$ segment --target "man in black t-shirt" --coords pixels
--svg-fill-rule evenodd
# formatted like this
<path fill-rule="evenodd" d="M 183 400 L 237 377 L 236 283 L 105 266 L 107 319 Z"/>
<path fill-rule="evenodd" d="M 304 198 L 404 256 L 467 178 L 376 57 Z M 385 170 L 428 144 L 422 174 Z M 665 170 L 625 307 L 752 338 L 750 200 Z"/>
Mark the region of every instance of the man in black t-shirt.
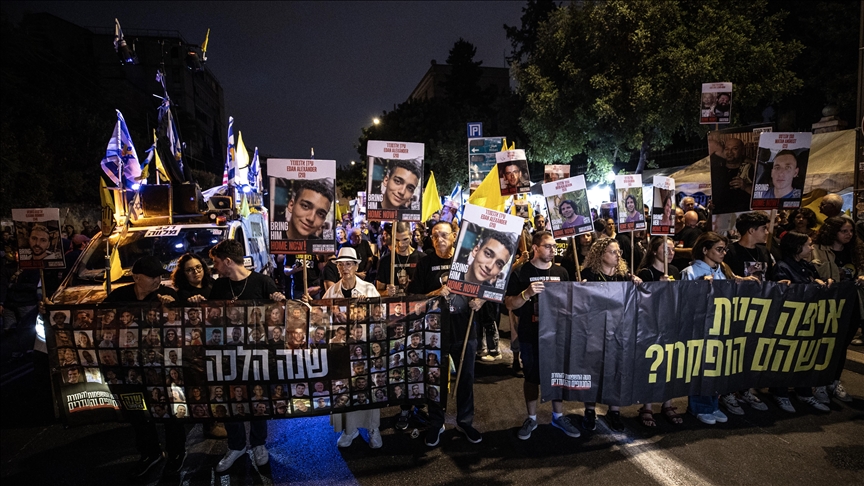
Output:
<path fill-rule="evenodd" d="M 537 426 L 536 412 L 539 396 L 540 377 L 539 370 L 539 300 L 537 296 L 545 290 L 545 282 L 569 281 L 568 272 L 561 267 L 553 264 L 556 248 L 554 239 L 549 232 L 539 231 L 532 237 L 533 259 L 523 265 L 510 276 L 504 305 L 518 315 L 518 330 L 524 373 L 523 391 L 528 415 L 518 433 L 518 437 L 523 440 L 530 438 L 532 432 Z M 553 415 L 552 425 L 560 429 L 569 437 L 580 437 L 579 431 L 563 413 L 563 403 L 560 399 L 552 401 Z"/>
<path fill-rule="evenodd" d="M 321 289 L 320 279 L 321 273 L 313 255 L 286 255 L 284 274 L 290 279 L 288 285 L 286 285 L 286 292 L 290 292 L 294 299 L 301 300 L 304 293 L 303 284 L 303 266 L 305 263 L 306 269 L 306 281 L 307 293 L 314 298 L 318 295 Z"/>
<path fill-rule="evenodd" d="M 368 272 L 372 269 L 373 252 L 368 241 L 364 240 L 362 232 L 360 228 L 354 228 L 349 235 L 349 242 L 347 246 L 354 248 L 357 258 L 361 261 L 358 265 L 357 277 L 365 280 Z"/>
<path fill-rule="evenodd" d="M 287 299 L 279 292 L 274 281 L 270 277 L 250 271 L 243 266 L 244 249 L 241 243 L 235 240 L 223 240 L 210 250 L 210 256 L 213 261 L 213 268 L 221 277 L 214 282 L 209 300 L 264 300 L 283 301 Z M 216 472 L 224 472 L 239 458 L 246 453 L 246 438 L 245 425 L 242 421 L 224 424 L 228 435 L 228 451 L 216 467 Z M 253 449 L 253 456 L 257 466 L 262 466 L 269 461 L 269 453 L 265 446 L 267 435 L 267 421 L 251 421 L 249 441 Z"/>
<path fill-rule="evenodd" d="M 386 291 L 388 296 L 403 295 L 410 281 L 414 278 L 418 262 L 426 255 L 411 246 L 411 229 L 409 223 L 399 222 L 396 226 L 396 259 L 395 263 L 396 283 L 391 280 L 390 270 L 393 253 L 389 252 L 383 254 L 379 262 L 376 280 L 376 288 L 380 291 Z"/>

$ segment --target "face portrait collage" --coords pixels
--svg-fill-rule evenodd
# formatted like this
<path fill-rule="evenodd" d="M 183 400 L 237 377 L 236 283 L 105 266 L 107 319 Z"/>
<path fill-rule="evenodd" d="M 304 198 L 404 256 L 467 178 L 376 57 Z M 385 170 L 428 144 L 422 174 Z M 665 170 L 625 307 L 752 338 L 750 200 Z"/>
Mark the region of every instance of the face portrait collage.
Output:
<path fill-rule="evenodd" d="M 113 304 L 109 306 L 49 308 L 50 329 L 48 333 L 49 357 L 56 360 L 61 389 L 71 392 L 109 390 L 114 394 L 143 393 L 147 411 L 156 419 L 237 419 L 286 417 L 329 414 L 335 411 L 390 406 L 410 400 L 442 401 L 442 355 L 442 318 L 435 299 L 428 301 L 359 302 L 352 300 L 312 301 L 311 305 L 295 302 L 262 304 L 255 302 L 208 302 L 196 307 L 179 307 Z"/>

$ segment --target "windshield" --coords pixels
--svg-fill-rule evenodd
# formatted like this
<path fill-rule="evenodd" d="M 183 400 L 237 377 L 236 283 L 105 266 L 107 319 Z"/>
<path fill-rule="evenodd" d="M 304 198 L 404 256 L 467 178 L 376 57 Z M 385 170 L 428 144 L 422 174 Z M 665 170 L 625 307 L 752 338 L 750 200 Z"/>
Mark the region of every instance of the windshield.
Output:
<path fill-rule="evenodd" d="M 145 256 L 156 255 L 169 271 L 173 271 L 179 258 L 187 252 L 198 254 L 208 265 L 212 265 L 208 251 L 216 244 L 227 237 L 228 228 L 200 227 L 180 228 L 176 235 L 147 237 L 148 231 L 128 231 L 125 236 L 115 233 L 110 238 L 112 250 L 118 245 L 120 259 L 124 274 L 127 278 L 135 261 Z M 100 236 L 87 250 L 76 269 L 75 280 L 94 281 L 103 281 L 105 272 L 106 236 Z"/>

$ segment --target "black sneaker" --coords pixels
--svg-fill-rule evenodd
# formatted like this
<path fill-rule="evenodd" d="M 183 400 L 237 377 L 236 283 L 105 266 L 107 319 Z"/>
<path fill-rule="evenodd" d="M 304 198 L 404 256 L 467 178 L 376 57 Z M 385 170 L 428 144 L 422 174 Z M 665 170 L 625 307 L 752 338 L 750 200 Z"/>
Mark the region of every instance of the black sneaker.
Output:
<path fill-rule="evenodd" d="M 583 428 L 586 430 L 591 431 L 595 430 L 596 426 L 596 411 L 592 409 L 586 409 L 585 414 L 583 420 Z"/>
<path fill-rule="evenodd" d="M 178 455 L 168 458 L 164 470 L 165 473 L 175 474 L 180 472 L 187 456 L 185 452 Z"/>
<path fill-rule="evenodd" d="M 624 431 L 624 425 L 620 415 L 620 411 L 608 411 L 605 417 L 606 421 L 609 426 L 611 430 L 618 432 Z"/>
<path fill-rule="evenodd" d="M 140 477 L 144 475 L 164 458 L 164 453 L 159 453 L 161 454 L 150 456 L 142 456 L 136 464 L 135 468 L 133 472 L 133 477 Z"/>
<path fill-rule="evenodd" d="M 427 446 L 431 447 L 435 447 L 439 444 L 440 438 L 441 433 L 443 433 L 445 429 L 444 424 L 439 428 L 434 426 L 429 428 L 426 433 L 425 442 Z"/>
<path fill-rule="evenodd" d="M 470 425 L 464 424 L 459 424 L 456 426 L 456 430 L 464 434 L 468 441 L 475 444 L 482 442 L 482 435 L 474 428 Z"/>
<path fill-rule="evenodd" d="M 395 427 L 400 430 L 406 430 L 409 425 L 409 419 L 410 411 L 401 411 L 398 417 L 397 416 L 397 421 Z"/>

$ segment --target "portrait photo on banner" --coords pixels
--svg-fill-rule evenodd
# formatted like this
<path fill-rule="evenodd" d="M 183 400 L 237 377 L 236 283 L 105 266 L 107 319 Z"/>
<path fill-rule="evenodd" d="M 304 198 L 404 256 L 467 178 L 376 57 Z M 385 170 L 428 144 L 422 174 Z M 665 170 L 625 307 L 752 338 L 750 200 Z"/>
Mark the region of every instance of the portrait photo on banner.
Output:
<path fill-rule="evenodd" d="M 424 144 L 420 143 L 377 141 L 369 141 L 367 147 L 367 219 L 373 221 L 406 221 L 419 222 L 421 218 L 424 162 Z"/>
<path fill-rule="evenodd" d="M 618 214 L 618 233 L 624 232 L 637 231 L 648 229 L 645 219 L 642 186 L 641 174 L 630 174 L 628 175 L 620 175 L 615 177 L 615 186 L 617 198 Z"/>
<path fill-rule="evenodd" d="M 676 207 L 675 200 L 675 184 L 674 179 L 660 176 L 654 176 L 653 181 L 653 205 L 651 213 L 651 235 L 672 235 L 675 231 L 675 211 Z"/>
<path fill-rule="evenodd" d="M 713 215 L 746 212 L 750 210 L 750 202 L 754 176 L 754 162 L 756 158 L 759 133 L 725 133 L 711 132 L 708 136 L 708 146 L 711 188 L 711 199 L 714 206 Z"/>
<path fill-rule="evenodd" d="M 703 83 L 702 88 L 700 110 L 700 124 L 726 124 L 730 123 L 731 115 L 732 89 L 732 83 L 722 82 L 715 83 Z"/>
<path fill-rule="evenodd" d="M 456 245 L 456 251 L 448 278 L 447 285 L 453 292 L 471 297 L 477 297 L 498 302 L 503 300 L 507 280 L 510 275 L 512 259 L 517 250 L 518 238 L 521 232 L 524 218 L 468 204 L 464 208 L 463 219 Z"/>
<path fill-rule="evenodd" d="M 592 232 L 594 228 L 590 215 L 585 179 L 583 175 L 577 176 L 546 183 L 542 187 L 544 196 L 546 200 L 549 219 L 554 239 Z"/>
<path fill-rule="evenodd" d="M 768 132 L 761 134 L 758 152 L 751 207 L 756 210 L 800 208 L 809 158 L 812 134 L 808 132 L 798 133 L 788 133 Z"/>
<path fill-rule="evenodd" d="M 267 172 L 270 183 L 270 252 L 278 254 L 335 253 L 335 238 L 334 231 L 336 162 L 332 160 L 292 159 L 268 159 Z"/>
<path fill-rule="evenodd" d="M 12 213 L 18 250 L 19 268 L 26 269 L 32 268 L 61 269 L 65 268 L 64 252 L 61 248 L 61 237 L 59 209 L 55 208 L 32 208 L 28 209 L 12 209 Z"/>
<path fill-rule="evenodd" d="M 502 196 L 506 196 L 530 192 L 531 181 L 526 156 L 524 150 L 509 150 L 496 153 L 496 161 L 501 193 Z"/>

